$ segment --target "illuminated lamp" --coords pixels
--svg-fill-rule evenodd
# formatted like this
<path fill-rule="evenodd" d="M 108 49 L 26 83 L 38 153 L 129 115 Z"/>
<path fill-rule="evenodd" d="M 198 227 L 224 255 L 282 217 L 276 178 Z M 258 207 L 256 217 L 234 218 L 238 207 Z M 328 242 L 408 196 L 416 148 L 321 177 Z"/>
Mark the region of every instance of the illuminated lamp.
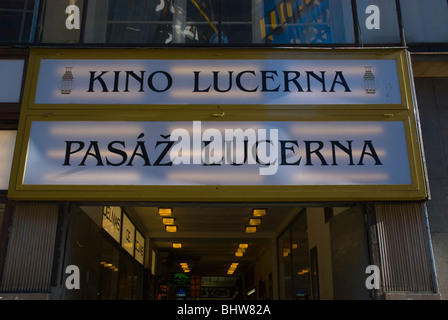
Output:
<path fill-rule="evenodd" d="M 183 248 L 182 247 L 182 243 L 172 243 L 172 248 L 177 249 Z"/>
<path fill-rule="evenodd" d="M 257 230 L 257 226 L 246 226 L 245 231 L 247 233 L 255 233 Z"/>
<path fill-rule="evenodd" d="M 256 218 L 249 218 L 249 225 L 253 226 L 257 226 L 261 224 L 262 220 L 262 218 L 258 218 L 258 217 Z"/>
<path fill-rule="evenodd" d="M 162 219 L 162 223 L 165 225 L 173 225 L 175 220 L 175 218 L 173 217 L 163 217 Z"/>
<path fill-rule="evenodd" d="M 237 252 L 239 251 L 235 252 L 235 256 L 238 257 L 242 257 L 243 255 L 243 253 L 241 252 Z"/>
<path fill-rule="evenodd" d="M 170 208 L 158 208 L 158 212 L 161 217 L 170 217 L 172 213 L 172 209 Z"/>
<path fill-rule="evenodd" d="M 167 232 L 177 232 L 177 225 L 166 225 L 165 228 Z"/>
<path fill-rule="evenodd" d="M 253 217 L 264 217 L 266 214 L 266 209 L 254 209 L 252 210 L 253 214 Z"/>
<path fill-rule="evenodd" d="M 239 246 L 239 248 L 246 249 L 248 248 L 248 244 L 246 243 L 240 243 Z"/>

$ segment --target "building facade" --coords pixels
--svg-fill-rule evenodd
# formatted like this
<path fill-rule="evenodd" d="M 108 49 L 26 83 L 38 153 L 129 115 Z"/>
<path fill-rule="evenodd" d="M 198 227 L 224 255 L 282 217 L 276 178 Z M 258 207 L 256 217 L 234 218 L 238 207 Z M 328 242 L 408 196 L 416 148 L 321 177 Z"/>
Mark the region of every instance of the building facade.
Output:
<path fill-rule="evenodd" d="M 448 221 L 445 216 L 448 168 L 444 144 L 448 69 L 448 1 L 396 0 L 245 0 L 49 1 L 0 1 L 0 22 L 0 127 L 2 154 L 0 177 L 0 294 L 3 299 L 121 299 L 178 300 L 186 299 L 289 300 L 447 299 L 448 293 Z"/>

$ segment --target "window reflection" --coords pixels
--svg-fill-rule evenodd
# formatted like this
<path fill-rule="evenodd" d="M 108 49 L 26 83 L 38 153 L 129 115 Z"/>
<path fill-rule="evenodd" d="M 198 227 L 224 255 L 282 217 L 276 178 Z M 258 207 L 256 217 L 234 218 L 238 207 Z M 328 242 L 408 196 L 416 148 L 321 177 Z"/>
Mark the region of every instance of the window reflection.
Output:
<path fill-rule="evenodd" d="M 35 13 L 35 0 L 0 0 L 0 43 L 24 43 L 31 42 L 34 36 L 32 27 L 37 16 Z"/>
<path fill-rule="evenodd" d="M 143 43 L 166 44 L 201 43 L 212 43 L 218 33 L 219 17 L 219 0 L 133 0 L 100 0 L 89 3 L 89 7 L 86 25 L 88 30 L 84 41 L 92 43 Z"/>
<path fill-rule="evenodd" d="M 299 300 L 318 299 L 318 295 L 313 294 L 318 291 L 316 288 L 312 289 L 311 284 L 315 284 L 312 278 L 317 276 L 312 274 L 317 272 L 317 268 L 313 264 L 315 260 L 310 259 L 310 251 L 308 239 L 308 230 L 307 214 L 304 209 L 298 218 L 287 231 L 278 238 L 279 268 L 280 290 L 280 300 Z M 316 254 L 313 258 L 317 257 Z"/>
<path fill-rule="evenodd" d="M 170 44 L 184 44 L 271 43 L 307 43 L 311 44 L 346 43 L 354 43 L 353 22 L 351 4 L 350 0 L 328 0 L 318 1 L 296 0 L 159 0 L 99 0 L 89 2 L 86 25 L 85 43 L 137 43 Z"/>
<path fill-rule="evenodd" d="M 445 0 L 433 0 L 429 1 L 417 0 L 400 0 L 401 11 L 404 30 L 407 43 L 448 43 L 448 2 Z"/>
<path fill-rule="evenodd" d="M 354 43 L 353 23 L 351 4 L 351 0 L 326 0 L 318 1 L 296 0 L 285 0 L 281 1 L 269 0 L 264 0 L 259 9 L 260 15 L 260 38 L 262 42 L 269 43 L 287 43 L 298 44 L 302 43 L 317 44 L 342 43 Z"/>
<path fill-rule="evenodd" d="M 38 16 L 34 0 L 0 0 L 0 42 L 32 42 L 35 29 L 40 35 L 39 40 L 43 43 L 118 44 L 147 45 L 171 45 L 184 44 L 188 45 L 255 44 L 330 45 L 399 44 L 403 42 L 401 34 L 404 29 L 406 43 L 447 43 L 448 35 L 446 31 L 448 27 L 448 4 L 446 0 L 425 1 L 421 0 L 232 0 L 97 0 L 93 1 L 75 0 L 47 0 L 43 2 L 41 16 L 43 20 L 37 25 Z M 67 14 L 67 7 L 73 5 L 78 8 L 81 28 L 66 28 L 67 19 L 74 19 Z M 378 20 L 378 28 L 372 28 L 368 25 L 372 14 L 366 9 L 373 6 L 377 8 Z M 401 14 L 401 25 L 398 18 Z"/>

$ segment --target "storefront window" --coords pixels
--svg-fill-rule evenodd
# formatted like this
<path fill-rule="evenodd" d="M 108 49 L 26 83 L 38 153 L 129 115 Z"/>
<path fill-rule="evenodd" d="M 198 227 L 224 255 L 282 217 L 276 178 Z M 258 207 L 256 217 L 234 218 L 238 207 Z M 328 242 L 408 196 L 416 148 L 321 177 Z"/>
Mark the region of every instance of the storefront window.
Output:
<path fill-rule="evenodd" d="M 307 299 L 311 299 L 310 278 L 311 276 L 310 259 L 307 228 L 307 218 L 306 214 L 302 214 L 294 223 L 291 230 L 291 256 L 292 264 L 293 286 L 293 298 L 297 300 Z"/>
<path fill-rule="evenodd" d="M 119 253 L 112 244 L 109 243 L 106 239 L 102 239 L 101 242 L 100 274 L 99 281 L 99 299 L 104 300 L 113 300 L 117 299 L 118 293 L 118 273 L 120 264 L 119 260 Z"/>
<path fill-rule="evenodd" d="M 311 287 L 313 282 L 311 278 L 313 271 L 311 267 L 310 250 L 308 241 L 307 222 L 307 216 L 305 210 L 287 231 L 278 239 L 279 265 L 280 293 L 280 299 L 289 300 L 304 300 L 313 299 L 313 293 Z"/>
<path fill-rule="evenodd" d="M 33 41 L 37 16 L 36 1 L 32 0 L 0 0 L 0 43 L 28 43 Z"/>
<path fill-rule="evenodd" d="M 445 0 L 433 0 L 429 1 L 419 0 L 400 0 L 401 11 L 403 26 L 407 43 L 448 43 L 448 2 Z"/>
<path fill-rule="evenodd" d="M 99 299 L 104 300 L 114 300 L 118 299 L 123 300 L 134 300 L 142 298 L 143 268 L 126 253 L 119 250 L 106 239 L 104 237 L 101 241 L 101 250 L 100 267 Z"/>

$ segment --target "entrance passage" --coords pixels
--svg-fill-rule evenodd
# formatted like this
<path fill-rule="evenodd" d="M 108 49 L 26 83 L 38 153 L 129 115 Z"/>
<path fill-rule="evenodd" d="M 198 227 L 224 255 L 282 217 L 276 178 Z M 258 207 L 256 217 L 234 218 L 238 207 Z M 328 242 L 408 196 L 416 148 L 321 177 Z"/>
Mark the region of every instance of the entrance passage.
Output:
<path fill-rule="evenodd" d="M 144 228 L 157 261 L 153 272 L 157 277 L 156 299 L 186 299 L 190 298 L 211 299 L 274 299 L 274 290 L 278 291 L 276 278 L 278 273 L 277 260 L 277 238 L 299 215 L 301 208 L 285 206 L 247 206 L 228 204 L 205 204 L 197 206 L 191 206 L 125 207 L 125 211 L 138 218 Z M 165 216 L 158 208 L 169 209 L 171 213 Z M 177 226 L 176 232 L 170 232 L 170 225 Z M 169 289 L 165 293 L 164 288 Z"/>
<path fill-rule="evenodd" d="M 97 274 L 98 290 L 92 280 L 90 286 L 92 298 L 97 290 L 99 299 L 150 299 L 159 300 L 178 299 L 226 299 L 239 300 L 262 299 L 326 299 L 341 298 L 345 296 L 366 298 L 364 268 L 369 264 L 366 232 L 363 223 L 363 206 L 327 207 L 320 206 L 304 207 L 281 204 L 272 205 L 219 203 L 207 204 L 133 204 L 72 205 L 71 209 L 75 217 L 72 228 L 68 264 L 81 264 L 80 268 L 94 269 L 91 274 Z M 136 246 L 132 252 L 123 243 L 132 237 L 126 228 L 129 221 L 135 228 Z M 95 248 L 88 258 L 80 256 L 80 242 L 91 244 Z M 115 235 L 103 226 L 106 213 L 108 221 L 120 228 L 120 232 Z M 345 292 L 349 281 L 353 282 L 350 292 Z M 81 227 L 86 225 L 86 217 L 90 218 L 89 228 Z M 90 233 L 101 236 L 96 241 Z M 144 258 L 139 260 L 137 252 L 141 252 Z M 95 223 L 100 230 L 94 230 Z"/>

